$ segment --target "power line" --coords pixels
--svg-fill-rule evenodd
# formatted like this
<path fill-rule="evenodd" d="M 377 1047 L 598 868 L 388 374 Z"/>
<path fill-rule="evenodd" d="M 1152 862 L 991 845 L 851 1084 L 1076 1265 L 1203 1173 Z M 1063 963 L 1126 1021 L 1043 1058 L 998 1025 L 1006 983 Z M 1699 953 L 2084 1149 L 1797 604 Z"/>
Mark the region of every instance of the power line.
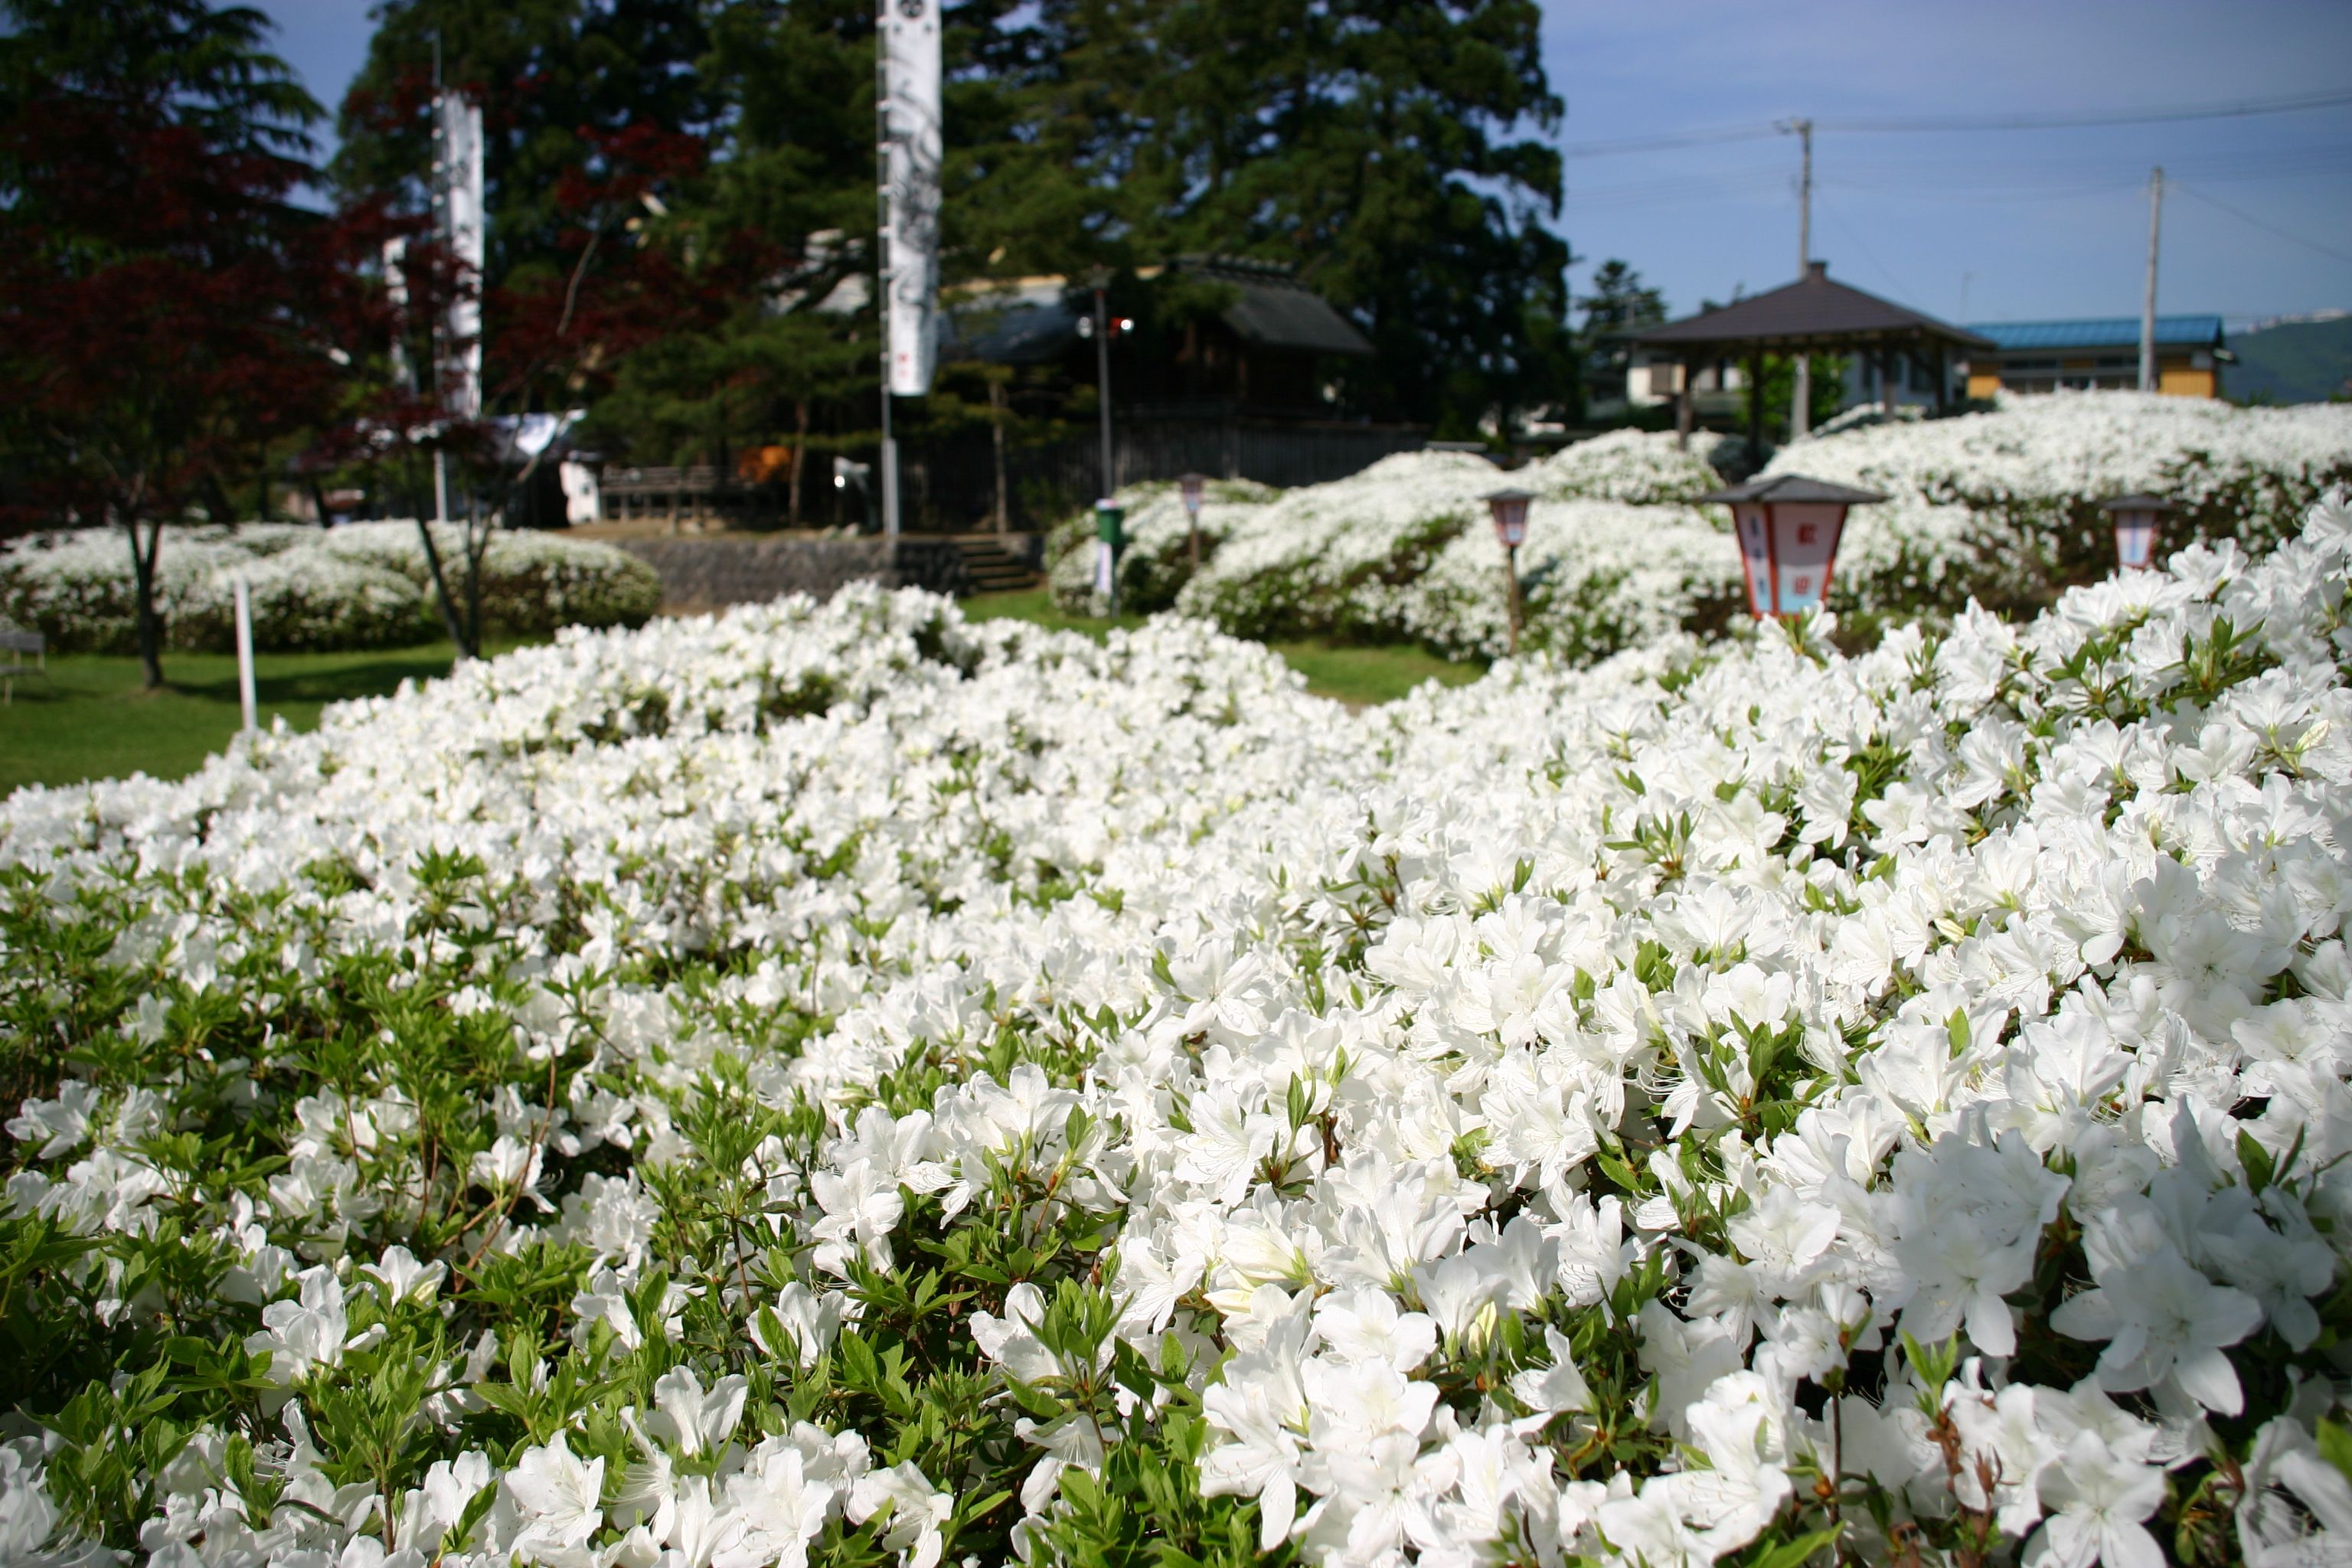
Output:
<path fill-rule="evenodd" d="M 1895 298 L 1900 301 L 1916 300 L 1919 297 L 1904 283 L 1869 247 L 1855 230 L 1845 223 L 1839 212 L 1825 201 L 1818 204 L 1821 211 L 1846 239 L 1850 240 L 1874 269 L 1893 286 Z"/>
<path fill-rule="evenodd" d="M 1815 121 L 1820 130 L 1860 133 L 1968 132 L 2166 123 L 2295 112 L 2352 104 L 2352 90 L 2330 90 L 2195 106 L 2124 110 L 2057 115 L 1941 116 L 1832 119 Z M 1706 128 L 1634 137 L 1562 144 L 1559 151 L 1564 158 L 1587 158 L 1667 151 L 1780 135 L 1774 123 L 1738 126 Z"/>
<path fill-rule="evenodd" d="M 2202 106 L 2090 112 L 2066 115 L 2010 116 L 1939 116 L 1877 119 L 1827 120 L 1820 122 L 1823 128 L 1855 132 L 1918 132 L 2056 129 L 2168 122 L 2255 116 L 2321 109 L 2352 103 L 2352 90 L 2330 90 Z"/>
<path fill-rule="evenodd" d="M 2204 193 L 2195 186 L 2171 182 L 2174 188 L 2269 234 L 2338 261 L 2352 263 L 2352 255 L 2340 251 L 2277 227 Z"/>
<path fill-rule="evenodd" d="M 1670 150 L 1696 146 L 1772 137 L 1781 134 L 1773 125 L 1763 125 L 1692 131 L 1561 145 L 1560 155 L 1570 158 L 1592 157 Z"/>

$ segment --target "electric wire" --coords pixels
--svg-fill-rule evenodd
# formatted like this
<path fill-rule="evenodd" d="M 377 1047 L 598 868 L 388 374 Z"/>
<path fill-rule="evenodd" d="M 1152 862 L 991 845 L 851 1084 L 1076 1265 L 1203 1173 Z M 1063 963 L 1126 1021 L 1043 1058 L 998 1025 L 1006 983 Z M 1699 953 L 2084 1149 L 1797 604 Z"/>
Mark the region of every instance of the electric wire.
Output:
<path fill-rule="evenodd" d="M 2331 89 L 2270 98 L 2204 105 L 2091 111 L 2052 115 L 1958 115 L 1826 119 L 1813 121 L 1816 131 L 1854 133 L 1969 132 L 2060 129 L 2165 123 L 2305 111 L 2352 104 L 2352 90 Z M 1706 128 L 1563 144 L 1558 150 L 1563 158 L 1590 158 L 1665 151 L 1787 134 L 1780 122 Z"/>
<path fill-rule="evenodd" d="M 2352 254 L 2338 250 L 2280 228 L 2206 194 L 2195 185 L 2181 184 L 2168 178 L 2165 182 L 2168 190 L 2179 191 L 2218 209 L 2260 230 L 2338 261 L 2352 263 Z"/>

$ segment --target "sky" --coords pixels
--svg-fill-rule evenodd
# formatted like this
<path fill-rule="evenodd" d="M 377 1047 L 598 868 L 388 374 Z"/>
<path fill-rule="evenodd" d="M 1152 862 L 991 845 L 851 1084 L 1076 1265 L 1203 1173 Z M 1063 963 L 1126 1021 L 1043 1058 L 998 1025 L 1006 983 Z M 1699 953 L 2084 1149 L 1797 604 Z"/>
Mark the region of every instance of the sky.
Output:
<path fill-rule="evenodd" d="M 1568 150 L 1566 200 L 1554 224 L 1580 258 L 1570 279 L 1580 294 L 1595 264 L 1622 258 L 1663 291 L 1673 314 L 1787 283 L 1798 270 L 1797 139 L 1768 135 L 1641 153 L 1591 153 L 1594 142 L 1761 127 L 1799 115 L 1817 120 L 1811 251 L 1839 279 L 1947 320 L 1972 321 L 2137 315 L 2145 286 L 2150 167 L 2166 167 L 2158 310 L 2223 315 L 2234 328 L 2272 316 L 2352 307 L 2352 104 L 2268 116 L 2066 129 L 1895 133 L 1835 129 L 1838 120 L 2073 115 L 2222 105 L 2346 89 L 2352 54 L 2352 5 L 2338 0 L 1544 0 L 1543 64 L 1568 113 L 1550 137 Z M 260 0 L 280 26 L 276 47 L 331 108 L 363 59 L 372 0 Z"/>

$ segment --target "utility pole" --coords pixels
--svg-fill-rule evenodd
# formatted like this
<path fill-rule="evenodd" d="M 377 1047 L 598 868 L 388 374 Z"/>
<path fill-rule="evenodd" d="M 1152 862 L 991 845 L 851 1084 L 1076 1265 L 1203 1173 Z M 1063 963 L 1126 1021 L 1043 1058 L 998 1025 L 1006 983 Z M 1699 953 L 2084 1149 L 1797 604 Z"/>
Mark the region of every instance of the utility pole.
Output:
<path fill-rule="evenodd" d="M 2156 318 L 2161 207 L 2164 178 L 2160 165 L 2152 170 L 2150 184 L 2150 206 L 2146 288 L 2141 323 L 2137 389 L 2144 393 L 2152 393 L 2159 389 L 2156 358 Z"/>
<path fill-rule="evenodd" d="M 1797 118 L 1786 122 L 1786 128 L 1801 137 L 1801 166 L 1800 191 L 1799 281 L 1802 281 L 1810 272 L 1810 208 L 1812 182 L 1812 142 L 1813 121 L 1809 118 Z M 1790 440 L 1802 438 L 1810 433 L 1811 381 L 1809 354 L 1801 353 L 1794 356 Z"/>

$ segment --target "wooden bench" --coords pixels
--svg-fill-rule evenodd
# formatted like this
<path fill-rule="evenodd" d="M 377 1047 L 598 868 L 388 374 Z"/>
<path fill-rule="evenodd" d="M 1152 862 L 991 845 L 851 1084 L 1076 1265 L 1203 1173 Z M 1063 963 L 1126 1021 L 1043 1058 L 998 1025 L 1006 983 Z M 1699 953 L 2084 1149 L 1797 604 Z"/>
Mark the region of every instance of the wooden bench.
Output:
<path fill-rule="evenodd" d="M 13 688 L 16 679 L 37 676 L 46 679 L 46 639 L 41 633 L 0 629 L 0 650 L 8 653 L 8 663 L 0 666 L 0 705 L 12 704 Z M 29 666 L 24 661 L 26 654 L 32 655 L 34 662 Z"/>

